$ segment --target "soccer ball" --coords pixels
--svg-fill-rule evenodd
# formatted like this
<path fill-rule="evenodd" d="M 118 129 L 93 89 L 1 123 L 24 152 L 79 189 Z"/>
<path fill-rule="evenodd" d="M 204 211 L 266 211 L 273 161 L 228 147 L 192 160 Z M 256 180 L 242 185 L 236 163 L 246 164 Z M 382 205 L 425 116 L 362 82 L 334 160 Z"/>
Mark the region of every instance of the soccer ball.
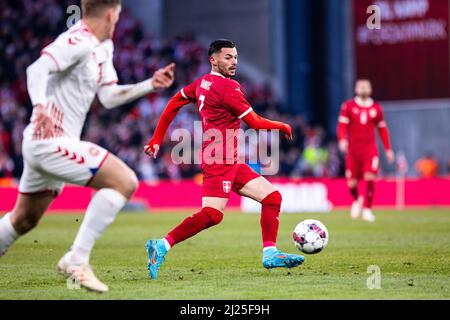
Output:
<path fill-rule="evenodd" d="M 310 219 L 302 221 L 298 224 L 294 230 L 293 234 L 293 238 L 295 246 L 301 251 L 307 254 L 315 254 L 320 252 L 326 247 L 328 243 L 329 235 L 328 231 L 324 224 L 317 220 Z"/>

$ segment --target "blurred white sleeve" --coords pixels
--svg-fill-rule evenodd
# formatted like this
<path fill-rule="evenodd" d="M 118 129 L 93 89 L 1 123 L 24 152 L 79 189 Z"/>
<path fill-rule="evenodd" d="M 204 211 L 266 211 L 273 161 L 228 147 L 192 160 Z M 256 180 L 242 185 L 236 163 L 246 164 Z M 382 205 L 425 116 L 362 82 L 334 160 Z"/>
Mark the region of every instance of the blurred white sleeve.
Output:
<path fill-rule="evenodd" d="M 148 79 L 139 83 L 131 85 L 120 85 L 114 84 L 102 86 L 97 93 L 100 101 L 106 109 L 111 109 L 130 102 L 148 94 L 154 91 L 152 83 L 152 79 Z"/>
<path fill-rule="evenodd" d="M 47 105 L 47 99 L 46 95 L 48 79 L 50 74 L 58 71 L 58 67 L 49 55 L 43 54 L 41 57 L 28 67 L 26 71 L 27 77 L 27 87 L 30 98 L 33 106 L 38 104 Z"/>

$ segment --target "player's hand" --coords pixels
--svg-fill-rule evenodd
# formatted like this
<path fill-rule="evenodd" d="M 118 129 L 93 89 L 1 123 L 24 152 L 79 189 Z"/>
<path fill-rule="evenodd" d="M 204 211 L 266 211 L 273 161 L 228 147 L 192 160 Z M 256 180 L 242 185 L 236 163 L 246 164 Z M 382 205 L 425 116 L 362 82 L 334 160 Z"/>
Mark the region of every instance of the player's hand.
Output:
<path fill-rule="evenodd" d="M 160 148 L 159 144 L 153 143 L 154 142 L 149 142 L 149 144 L 144 147 L 144 152 L 151 157 L 153 157 L 153 159 L 156 159 L 157 156 Z"/>
<path fill-rule="evenodd" d="M 171 63 L 165 67 L 156 71 L 154 74 L 152 78 L 152 84 L 155 90 L 156 89 L 165 89 L 171 87 L 174 81 L 175 77 L 174 72 L 175 74 L 175 63 Z"/>
<path fill-rule="evenodd" d="M 282 131 L 287 139 L 290 141 L 294 140 L 293 139 L 293 135 L 291 126 L 288 124 L 284 124 L 284 126 L 282 130 Z"/>
<path fill-rule="evenodd" d="M 395 161 L 395 155 L 393 151 L 391 150 L 387 150 L 386 153 L 386 157 L 389 164 L 393 164 Z"/>
<path fill-rule="evenodd" d="M 348 149 L 348 141 L 344 139 L 339 141 L 339 149 L 343 154 L 347 153 Z"/>
<path fill-rule="evenodd" d="M 44 140 L 45 139 L 49 139 L 54 137 L 55 135 L 54 121 L 53 121 L 52 117 L 48 114 L 47 109 L 44 105 L 40 104 L 39 104 L 35 106 L 34 105 L 35 118 L 34 122 L 35 128 L 35 134 L 42 134 Z"/>

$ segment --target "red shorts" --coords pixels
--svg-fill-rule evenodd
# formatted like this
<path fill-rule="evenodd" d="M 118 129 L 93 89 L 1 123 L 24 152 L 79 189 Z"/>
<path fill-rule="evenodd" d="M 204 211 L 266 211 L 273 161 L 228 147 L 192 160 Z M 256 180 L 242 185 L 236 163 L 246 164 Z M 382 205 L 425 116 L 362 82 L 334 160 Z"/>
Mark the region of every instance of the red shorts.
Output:
<path fill-rule="evenodd" d="M 203 178 L 202 197 L 208 197 L 229 198 L 231 191 L 237 192 L 245 186 L 249 182 L 261 176 L 254 171 L 245 163 L 243 164 L 233 164 L 229 165 L 225 164 L 219 164 L 203 165 Z"/>
<path fill-rule="evenodd" d="M 379 156 L 376 154 L 370 154 L 366 156 L 357 156 L 348 154 L 346 160 L 346 179 L 362 179 L 366 173 L 369 173 L 377 175 L 379 168 Z"/>

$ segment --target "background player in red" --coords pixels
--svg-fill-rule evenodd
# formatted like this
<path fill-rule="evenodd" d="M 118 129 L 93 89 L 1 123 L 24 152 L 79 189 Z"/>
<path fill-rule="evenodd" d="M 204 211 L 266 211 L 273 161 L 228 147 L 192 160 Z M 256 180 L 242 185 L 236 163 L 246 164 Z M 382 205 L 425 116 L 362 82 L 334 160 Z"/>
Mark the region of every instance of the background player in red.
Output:
<path fill-rule="evenodd" d="M 360 79 L 356 81 L 355 89 L 356 97 L 353 99 L 345 102 L 342 106 L 338 124 L 338 133 L 339 147 L 342 152 L 346 154 L 346 176 L 351 195 L 354 199 L 351 210 L 351 217 L 354 219 L 358 218 L 362 212 L 363 219 L 370 222 L 375 222 L 375 217 L 371 211 L 374 192 L 374 181 L 378 172 L 379 166 L 379 155 L 375 135 L 375 130 L 377 127 L 386 153 L 387 160 L 391 165 L 394 161 L 394 153 L 391 148 L 388 130 L 386 122 L 384 118 L 382 107 L 371 98 L 372 92 L 372 87 L 371 82 L 367 79 Z M 358 190 L 358 181 L 364 179 L 366 186 L 366 192 L 364 197 L 359 195 Z"/>
<path fill-rule="evenodd" d="M 160 240 L 149 240 L 147 244 L 148 258 L 148 268 L 152 279 L 157 277 L 159 268 L 168 250 L 176 244 L 185 240 L 204 230 L 220 223 L 231 191 L 258 201 L 262 204 L 261 222 L 263 245 L 263 266 L 268 269 L 279 267 L 292 268 L 304 262 L 304 256 L 282 253 L 277 249 L 276 244 L 279 222 L 279 215 L 282 198 L 280 193 L 272 184 L 252 170 L 247 164 L 240 162 L 237 155 L 238 137 L 227 134 L 227 130 L 237 131 L 243 119 L 252 129 L 262 129 L 281 130 L 290 140 L 292 136 L 292 128 L 287 124 L 262 118 L 255 113 L 246 99 L 239 83 L 231 79 L 236 73 L 238 57 L 235 44 L 231 40 L 219 39 L 210 44 L 209 54 L 212 71 L 196 80 L 171 98 L 160 119 L 154 134 L 144 151 L 155 158 L 168 127 L 182 106 L 195 102 L 198 106 L 204 134 L 204 140 L 202 148 L 202 163 L 203 179 L 201 211 L 189 217 Z"/>

